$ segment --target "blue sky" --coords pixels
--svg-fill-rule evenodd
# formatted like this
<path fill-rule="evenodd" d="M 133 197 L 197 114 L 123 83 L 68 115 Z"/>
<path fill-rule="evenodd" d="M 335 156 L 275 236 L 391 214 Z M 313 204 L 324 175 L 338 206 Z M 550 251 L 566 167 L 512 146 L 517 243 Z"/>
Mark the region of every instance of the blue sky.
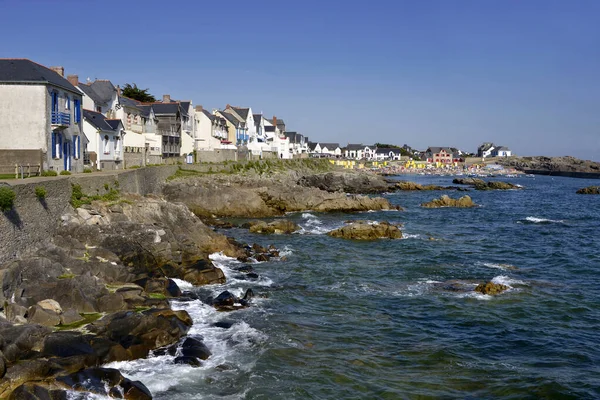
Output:
<path fill-rule="evenodd" d="M 78 74 L 82 81 L 88 78 L 110 79 L 114 84 L 135 83 L 159 97 L 166 93 L 177 99 L 188 99 L 207 108 L 222 108 L 227 104 L 252 107 L 254 112 L 285 119 L 289 130 L 300 131 L 315 141 L 370 144 L 377 141 L 423 148 L 430 146 L 455 146 L 471 152 L 484 140 L 507 146 L 520 155 L 572 155 L 600 162 L 600 1 L 504 0 L 375 1 L 307 0 L 296 2 L 279 0 L 231 1 L 120 1 L 0 0 L 0 57 L 29 58 L 45 65 L 64 65 L 67 74 Z"/>

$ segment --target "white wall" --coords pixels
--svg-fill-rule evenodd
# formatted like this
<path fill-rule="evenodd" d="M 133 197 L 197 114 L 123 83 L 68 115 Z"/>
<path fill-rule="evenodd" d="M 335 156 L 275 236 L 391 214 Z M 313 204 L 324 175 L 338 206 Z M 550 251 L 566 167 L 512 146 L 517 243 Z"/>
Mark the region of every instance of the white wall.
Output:
<path fill-rule="evenodd" d="M 0 149 L 42 149 L 45 153 L 48 149 L 47 139 L 51 131 L 49 119 L 51 104 L 47 102 L 48 93 L 45 85 L 0 85 L 0 108 L 2 116 L 0 120 Z M 64 111 L 64 104 L 59 104 L 59 111 Z"/>

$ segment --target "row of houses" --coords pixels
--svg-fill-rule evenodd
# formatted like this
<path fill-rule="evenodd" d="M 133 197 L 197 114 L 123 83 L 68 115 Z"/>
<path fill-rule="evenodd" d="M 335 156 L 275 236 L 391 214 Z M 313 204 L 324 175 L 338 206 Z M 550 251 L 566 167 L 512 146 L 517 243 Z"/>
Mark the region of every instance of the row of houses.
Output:
<path fill-rule="evenodd" d="M 254 113 L 251 107 L 237 107 L 229 105 L 220 110 L 208 110 L 188 100 L 176 100 L 165 94 L 160 101 L 142 102 L 124 96 L 120 88 L 108 80 L 80 82 L 78 75 L 65 75 L 64 67 L 46 67 L 27 59 L 0 59 L 0 159 L 4 165 L 39 165 L 41 170 L 70 171 L 82 172 L 84 168 L 97 169 L 117 169 L 139 165 L 197 161 L 198 154 L 220 150 L 238 150 L 256 157 L 294 158 L 308 155 L 308 137 L 293 131 L 288 132 L 284 121 L 275 117 L 270 118 Z"/>

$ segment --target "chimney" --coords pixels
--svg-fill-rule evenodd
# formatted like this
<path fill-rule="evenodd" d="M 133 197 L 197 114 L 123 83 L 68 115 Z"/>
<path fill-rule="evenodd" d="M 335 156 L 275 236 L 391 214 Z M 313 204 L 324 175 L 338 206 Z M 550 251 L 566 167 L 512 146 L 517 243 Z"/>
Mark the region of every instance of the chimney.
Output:
<path fill-rule="evenodd" d="M 62 77 L 64 77 L 64 67 L 60 66 L 52 66 L 54 67 L 50 67 L 50 69 L 57 73 Z"/>
<path fill-rule="evenodd" d="M 119 85 L 118 84 L 116 88 L 118 96 L 121 96 L 121 89 Z"/>
<path fill-rule="evenodd" d="M 170 95 L 169 94 L 165 94 L 164 96 L 163 94 L 163 98 L 162 102 L 165 103 L 170 103 L 171 101 Z"/>
<path fill-rule="evenodd" d="M 77 86 L 79 82 L 78 77 L 78 75 L 69 75 L 68 74 L 67 79 L 73 86 Z"/>
<path fill-rule="evenodd" d="M 230 109 L 231 108 L 230 104 L 227 104 L 226 107 L 226 109 Z"/>
<path fill-rule="evenodd" d="M 203 111 L 203 106 L 201 105 L 197 105 L 195 108 L 196 111 L 201 112 Z"/>
<path fill-rule="evenodd" d="M 273 126 L 277 127 L 277 120 L 276 116 L 273 116 L 272 120 L 273 124 Z"/>

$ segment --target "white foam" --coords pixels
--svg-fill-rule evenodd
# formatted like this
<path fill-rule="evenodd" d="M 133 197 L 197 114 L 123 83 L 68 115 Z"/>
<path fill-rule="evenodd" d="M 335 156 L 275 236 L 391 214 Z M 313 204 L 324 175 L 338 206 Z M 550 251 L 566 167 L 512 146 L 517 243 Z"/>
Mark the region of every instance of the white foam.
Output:
<path fill-rule="evenodd" d="M 302 217 L 305 221 L 299 224 L 301 229 L 296 233 L 301 234 L 307 234 L 322 235 L 327 233 L 331 230 L 336 228 L 328 227 L 324 226 L 323 221 L 314 215 L 310 213 L 303 213 Z"/>
<path fill-rule="evenodd" d="M 543 218 L 536 217 L 532 216 L 529 216 L 525 218 L 525 221 L 533 223 L 542 223 L 540 224 L 547 223 L 564 223 L 564 220 L 555 220 Z"/>
<path fill-rule="evenodd" d="M 180 289 L 185 290 L 190 290 L 194 288 L 193 284 L 187 281 L 180 279 L 175 278 L 171 278 L 177 285 Z"/>
<path fill-rule="evenodd" d="M 411 234 L 403 232 L 402 237 L 402 239 L 417 239 L 421 237 L 421 235 L 419 234 Z"/>
<path fill-rule="evenodd" d="M 280 257 L 288 257 L 294 253 L 294 249 L 287 245 L 285 245 L 283 249 L 279 251 Z"/>
<path fill-rule="evenodd" d="M 500 284 L 508 286 L 512 288 L 516 285 L 526 285 L 528 284 L 523 281 L 519 280 L 508 277 L 508 276 L 507 276 L 502 275 L 494 277 L 494 278 L 490 281 L 496 284 Z"/>

